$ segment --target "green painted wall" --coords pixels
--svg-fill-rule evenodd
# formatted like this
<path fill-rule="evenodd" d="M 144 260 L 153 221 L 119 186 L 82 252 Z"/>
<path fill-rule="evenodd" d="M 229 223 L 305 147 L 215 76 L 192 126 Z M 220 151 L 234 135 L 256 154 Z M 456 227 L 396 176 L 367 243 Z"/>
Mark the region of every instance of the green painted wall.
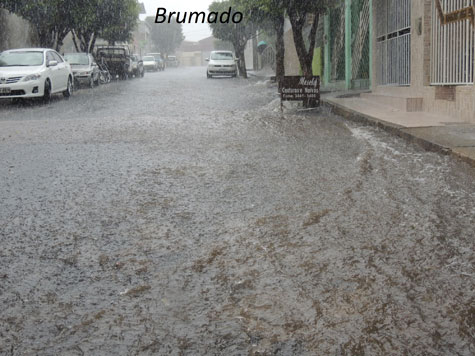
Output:
<path fill-rule="evenodd" d="M 313 61 L 312 65 L 313 75 L 318 76 L 322 76 L 322 49 L 319 47 L 314 49 L 314 54 Z"/>

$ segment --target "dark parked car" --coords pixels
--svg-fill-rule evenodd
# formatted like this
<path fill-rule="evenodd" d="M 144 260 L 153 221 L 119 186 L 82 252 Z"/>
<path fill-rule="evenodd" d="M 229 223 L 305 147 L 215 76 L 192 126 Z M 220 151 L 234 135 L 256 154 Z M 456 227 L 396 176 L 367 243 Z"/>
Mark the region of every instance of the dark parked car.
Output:
<path fill-rule="evenodd" d="M 113 79 L 117 76 L 121 79 L 127 79 L 133 74 L 132 69 L 132 61 L 128 46 L 97 46 L 96 55 L 97 60 L 106 64 Z"/>

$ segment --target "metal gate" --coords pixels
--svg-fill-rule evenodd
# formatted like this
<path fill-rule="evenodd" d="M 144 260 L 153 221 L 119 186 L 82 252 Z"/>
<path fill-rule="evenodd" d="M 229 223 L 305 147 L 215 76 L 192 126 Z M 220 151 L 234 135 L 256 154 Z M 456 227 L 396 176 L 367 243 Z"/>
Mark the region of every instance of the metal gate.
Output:
<path fill-rule="evenodd" d="M 345 80 L 345 2 L 340 0 L 329 12 L 330 22 L 330 56 L 331 60 L 330 67 L 330 80 L 332 82 Z"/>
<path fill-rule="evenodd" d="M 269 46 L 263 51 L 262 56 L 262 67 L 268 67 L 273 69 L 274 71 L 276 68 L 276 58 L 275 51 L 272 46 Z"/>
<path fill-rule="evenodd" d="M 377 37 L 378 65 L 378 84 L 383 85 L 410 85 L 411 75 L 411 0 L 380 0 L 377 4 L 377 21 L 376 25 Z"/>
<path fill-rule="evenodd" d="M 352 36 L 352 44 L 351 48 L 352 56 L 352 79 L 356 80 L 361 79 L 369 79 L 369 36 L 370 0 L 353 0 L 351 4 Z"/>
<path fill-rule="evenodd" d="M 471 20 L 468 12 L 458 15 L 465 9 L 467 10 L 474 5 L 474 0 L 434 0 L 432 3 L 432 32 L 431 65 L 431 85 L 456 85 L 473 84 L 474 80 L 474 31 L 473 16 Z M 441 8 L 437 9 L 439 3 Z"/>

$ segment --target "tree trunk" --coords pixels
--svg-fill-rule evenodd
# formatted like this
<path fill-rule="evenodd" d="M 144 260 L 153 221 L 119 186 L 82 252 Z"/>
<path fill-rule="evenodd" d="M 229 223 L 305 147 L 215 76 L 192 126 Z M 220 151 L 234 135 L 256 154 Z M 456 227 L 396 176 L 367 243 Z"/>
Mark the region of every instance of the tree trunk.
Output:
<path fill-rule="evenodd" d="M 247 73 L 245 59 L 244 51 L 245 49 L 245 45 L 243 46 L 240 44 L 235 44 L 234 47 L 237 58 L 239 58 L 238 65 L 239 72 L 240 74 L 243 78 L 248 78 Z"/>
<path fill-rule="evenodd" d="M 77 36 L 75 32 L 73 30 L 72 33 L 72 38 L 74 46 L 75 46 L 76 52 L 80 52 L 80 50 L 77 41 Z"/>
<path fill-rule="evenodd" d="M 88 51 L 88 53 L 93 53 L 97 37 L 97 35 L 95 32 L 92 37 Z"/>
<path fill-rule="evenodd" d="M 276 80 L 279 85 L 281 83 L 285 75 L 285 65 L 284 61 L 285 57 L 284 31 L 285 18 L 283 14 L 274 22 L 274 26 L 276 34 Z"/>
<path fill-rule="evenodd" d="M 303 35 L 303 29 L 305 22 L 300 19 L 294 14 L 288 14 L 292 25 L 293 37 L 297 53 L 302 70 L 304 76 L 313 76 L 312 61 L 313 63 L 314 50 L 316 39 L 316 32 L 318 27 L 319 17 L 319 13 L 314 13 L 314 19 L 309 36 L 309 41 L 310 45 L 307 51 Z"/>
<path fill-rule="evenodd" d="M 305 43 L 303 33 L 303 28 L 307 19 L 299 17 L 296 13 L 291 11 L 289 14 L 289 18 L 291 22 L 292 26 L 294 42 L 301 67 L 305 77 L 309 77 L 313 76 L 313 70 L 312 65 L 316 40 L 316 35 L 319 19 L 319 12 L 314 12 L 314 20 L 309 35 L 309 47 L 307 50 Z M 316 107 L 316 101 L 313 99 L 303 101 L 304 107 Z"/>

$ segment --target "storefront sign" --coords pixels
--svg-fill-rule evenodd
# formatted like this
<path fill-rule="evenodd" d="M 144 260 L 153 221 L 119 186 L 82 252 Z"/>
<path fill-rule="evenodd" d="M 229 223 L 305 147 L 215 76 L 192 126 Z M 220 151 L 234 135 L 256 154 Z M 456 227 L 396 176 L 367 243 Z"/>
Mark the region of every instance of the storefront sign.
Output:
<path fill-rule="evenodd" d="M 302 101 L 315 103 L 315 107 L 320 105 L 320 77 L 318 76 L 307 77 L 301 76 L 285 76 L 280 86 L 281 100 L 284 101 Z"/>

